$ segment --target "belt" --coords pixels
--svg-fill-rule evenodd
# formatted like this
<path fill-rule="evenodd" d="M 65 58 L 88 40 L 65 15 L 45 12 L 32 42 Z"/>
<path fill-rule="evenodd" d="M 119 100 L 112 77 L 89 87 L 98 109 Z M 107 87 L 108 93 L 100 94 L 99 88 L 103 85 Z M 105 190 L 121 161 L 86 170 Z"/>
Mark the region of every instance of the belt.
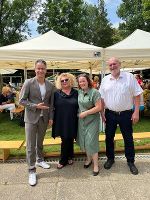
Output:
<path fill-rule="evenodd" d="M 120 111 L 114 111 L 107 109 L 104 110 L 107 112 L 112 113 L 118 115 L 125 113 L 131 113 L 132 111 L 132 109 L 128 110 Z"/>

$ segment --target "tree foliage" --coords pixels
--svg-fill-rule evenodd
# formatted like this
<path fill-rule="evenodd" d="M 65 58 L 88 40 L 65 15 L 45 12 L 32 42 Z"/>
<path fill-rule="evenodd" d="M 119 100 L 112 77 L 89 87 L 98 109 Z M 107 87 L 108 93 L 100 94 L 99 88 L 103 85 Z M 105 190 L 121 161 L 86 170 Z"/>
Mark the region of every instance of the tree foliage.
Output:
<path fill-rule="evenodd" d="M 150 20 L 150 0 L 142 0 L 143 10 L 143 18 L 146 20 Z"/>
<path fill-rule="evenodd" d="M 0 3 L 0 46 L 2 46 L 19 42 L 25 39 L 26 37 L 24 34 L 24 32 L 26 32 L 30 33 L 30 30 L 28 28 L 28 19 L 30 19 L 32 15 L 35 11 L 38 0 L 1 0 Z"/>
<path fill-rule="evenodd" d="M 74 0 L 70 1 L 66 0 L 47 0 L 43 5 L 43 11 L 40 15 L 38 22 L 39 26 L 38 27 L 38 32 L 40 33 L 44 33 L 52 29 L 60 34 L 70 38 L 73 39 L 92 44 L 104 47 L 108 46 L 113 43 L 112 42 L 112 29 L 110 28 L 111 24 L 108 22 L 107 17 L 107 12 L 104 8 L 104 1 L 100 0 L 99 6 L 98 7 L 88 4 L 87 4 L 82 0 Z"/>
<path fill-rule="evenodd" d="M 99 0 L 96 16 L 95 24 L 94 37 L 94 41 L 93 39 L 94 44 L 97 44 L 98 46 L 105 47 L 109 46 L 113 44 L 113 38 L 112 40 L 113 33 L 113 29 L 111 28 L 111 24 L 107 18 L 107 10 L 105 8 L 105 4 L 104 0 Z"/>
<path fill-rule="evenodd" d="M 84 1 L 82 0 L 74 0 L 70 1 L 66 0 L 49 0 L 43 4 L 43 11 L 38 20 L 39 25 L 38 28 L 38 32 L 40 33 L 44 33 L 52 29 L 53 30 L 63 35 L 71 38 L 74 39 L 78 38 L 78 33 L 77 31 L 79 27 L 79 22 L 82 17 L 84 11 L 83 7 L 84 5 Z"/>
<path fill-rule="evenodd" d="M 150 31 L 150 22 L 145 16 L 144 18 L 145 9 L 147 9 L 147 7 L 145 7 L 144 6 L 144 1 L 140 0 L 122 0 L 122 2 L 119 7 L 117 11 L 118 16 L 124 21 L 119 25 L 119 29 L 122 36 L 125 37 L 127 36 L 137 29 L 141 29 L 146 31 Z M 146 6 L 146 3 L 145 5 Z"/>

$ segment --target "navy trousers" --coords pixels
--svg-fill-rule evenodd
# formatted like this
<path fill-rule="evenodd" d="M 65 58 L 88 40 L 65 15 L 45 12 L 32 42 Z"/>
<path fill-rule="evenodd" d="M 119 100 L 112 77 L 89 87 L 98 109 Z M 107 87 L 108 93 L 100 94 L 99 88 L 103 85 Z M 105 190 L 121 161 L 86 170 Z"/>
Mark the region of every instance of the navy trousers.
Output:
<path fill-rule="evenodd" d="M 125 155 L 127 159 L 127 162 L 134 162 L 135 154 L 134 146 L 133 135 L 132 121 L 131 119 L 132 115 L 132 111 L 125 111 L 120 113 L 116 113 L 107 109 L 106 109 L 105 113 L 106 121 L 106 126 L 105 130 L 106 138 L 105 143 L 106 141 L 106 155 L 108 159 L 112 159 L 112 161 L 115 157 L 114 150 L 114 141 L 115 133 L 117 128 L 117 124 L 119 124 L 120 129 L 123 136 L 125 148 Z"/>

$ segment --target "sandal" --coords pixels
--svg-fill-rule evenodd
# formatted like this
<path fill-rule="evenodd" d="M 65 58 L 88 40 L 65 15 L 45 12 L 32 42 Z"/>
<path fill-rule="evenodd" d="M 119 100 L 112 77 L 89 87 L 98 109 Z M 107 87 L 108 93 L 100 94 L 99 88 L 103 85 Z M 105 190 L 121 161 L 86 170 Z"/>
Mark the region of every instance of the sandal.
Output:
<path fill-rule="evenodd" d="M 57 166 L 57 169 L 61 169 L 65 166 L 59 163 Z"/>
<path fill-rule="evenodd" d="M 92 161 L 87 164 L 86 162 L 84 165 L 84 167 L 85 169 L 90 167 L 92 163 Z"/>
<path fill-rule="evenodd" d="M 73 164 L 73 160 L 68 160 L 68 165 L 72 165 Z"/>

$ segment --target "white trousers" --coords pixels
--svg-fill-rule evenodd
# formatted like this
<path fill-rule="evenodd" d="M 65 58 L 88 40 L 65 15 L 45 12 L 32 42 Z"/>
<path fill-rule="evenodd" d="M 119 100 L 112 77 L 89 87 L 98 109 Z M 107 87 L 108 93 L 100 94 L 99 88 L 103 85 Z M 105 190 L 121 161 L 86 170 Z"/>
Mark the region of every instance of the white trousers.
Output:
<path fill-rule="evenodd" d="M 13 117 L 13 113 L 11 112 L 14 108 L 15 110 L 15 104 L 13 103 L 9 104 L 0 105 L 0 109 L 5 109 L 10 111 L 10 118 L 12 121 Z"/>

